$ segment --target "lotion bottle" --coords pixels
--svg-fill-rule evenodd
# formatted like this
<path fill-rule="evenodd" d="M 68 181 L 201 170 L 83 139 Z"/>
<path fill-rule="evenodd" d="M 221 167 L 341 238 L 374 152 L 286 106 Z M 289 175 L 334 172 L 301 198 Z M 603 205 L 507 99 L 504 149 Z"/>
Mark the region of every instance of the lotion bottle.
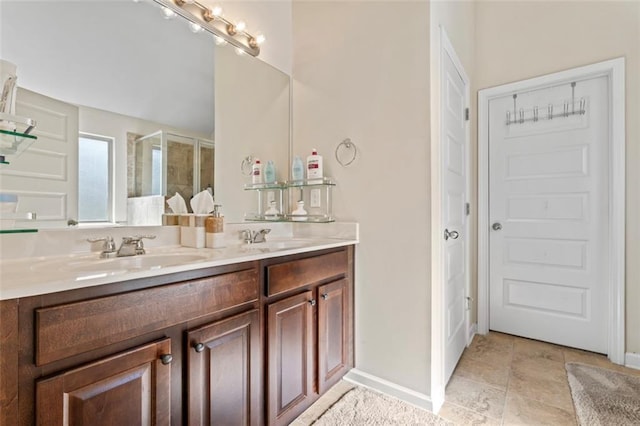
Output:
<path fill-rule="evenodd" d="M 307 180 L 314 181 L 313 183 L 321 182 L 323 175 L 323 160 L 322 156 L 318 155 L 316 149 L 313 149 L 311 155 L 307 157 Z"/>
<path fill-rule="evenodd" d="M 294 181 L 303 181 L 304 179 L 304 168 L 302 160 L 299 156 L 295 156 L 292 163 L 292 170 L 291 179 Z"/>
<path fill-rule="evenodd" d="M 259 159 L 256 159 L 253 165 L 252 166 L 252 183 L 255 184 L 259 184 L 263 183 L 263 167 Z"/>
<path fill-rule="evenodd" d="M 276 182 L 276 174 L 274 162 L 272 160 L 268 160 L 265 166 L 264 171 L 264 183 L 271 184 Z"/>

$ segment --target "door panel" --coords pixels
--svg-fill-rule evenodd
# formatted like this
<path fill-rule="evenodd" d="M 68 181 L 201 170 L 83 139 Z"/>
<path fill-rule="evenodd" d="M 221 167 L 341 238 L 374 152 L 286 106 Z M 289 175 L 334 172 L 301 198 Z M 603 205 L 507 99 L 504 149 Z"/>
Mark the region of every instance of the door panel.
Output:
<path fill-rule="evenodd" d="M 348 368 L 348 308 L 349 304 L 346 289 L 347 281 L 344 279 L 318 288 L 318 353 L 319 393 L 322 394 L 340 379 Z"/>
<path fill-rule="evenodd" d="M 268 305 L 268 406 L 268 416 L 269 424 L 275 425 L 288 424 L 306 408 L 307 403 L 313 396 L 314 343 L 313 314 L 312 304 L 316 304 L 312 291 L 307 291 Z"/>
<path fill-rule="evenodd" d="M 506 125 L 505 111 L 513 111 L 513 96 L 491 100 L 489 105 L 490 129 L 489 215 L 491 223 L 501 223 L 502 229 L 490 231 L 490 329 L 559 344 L 605 353 L 607 349 L 607 242 L 609 162 L 608 86 L 606 77 L 599 77 L 577 82 L 575 95 L 586 100 L 586 113 L 547 119 L 548 105 L 563 105 L 565 99 L 571 99 L 571 88 L 568 84 L 517 94 L 518 107 L 530 112 L 537 105 L 544 106 L 543 120 Z"/>
<path fill-rule="evenodd" d="M 262 378 L 259 315 L 257 309 L 201 327 L 188 333 L 188 378 L 189 382 L 188 413 L 189 425 L 207 425 L 211 424 L 232 425 L 260 425 L 262 409 Z"/>
<path fill-rule="evenodd" d="M 442 151 L 443 189 L 442 220 L 444 228 L 441 232 L 451 231 L 457 233 L 443 241 L 444 271 L 445 337 L 445 380 L 448 381 L 466 345 L 467 334 L 466 325 L 466 309 L 465 304 L 467 275 L 466 260 L 466 187 L 466 131 L 464 114 L 466 85 L 448 54 L 443 54 L 442 94 L 445 107 L 442 110 Z"/>
<path fill-rule="evenodd" d="M 87 365 L 38 382 L 36 386 L 36 413 L 38 425 L 63 425 L 77 426 L 81 425 L 104 426 L 123 424 L 148 425 L 169 425 L 170 421 L 171 364 L 162 364 L 161 356 L 171 353 L 171 339 L 165 339 Z"/>

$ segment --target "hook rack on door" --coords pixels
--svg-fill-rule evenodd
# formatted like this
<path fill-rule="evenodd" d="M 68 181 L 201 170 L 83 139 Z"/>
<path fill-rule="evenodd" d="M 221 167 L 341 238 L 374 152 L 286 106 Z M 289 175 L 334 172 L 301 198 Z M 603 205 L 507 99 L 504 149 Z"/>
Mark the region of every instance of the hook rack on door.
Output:
<path fill-rule="evenodd" d="M 517 108 L 517 94 L 513 94 L 513 110 L 506 111 L 506 125 L 509 126 L 513 124 L 522 124 L 526 122 L 537 122 L 542 119 L 551 120 L 555 118 L 564 118 L 576 115 L 584 115 L 586 112 L 586 99 L 583 97 L 576 101 L 575 92 L 576 82 L 572 82 L 571 87 L 572 91 L 571 100 L 566 101 L 561 105 L 548 104 L 546 110 L 546 114 L 541 115 L 539 107 L 535 105 L 532 109 Z M 553 112 L 561 110 L 563 112 Z"/>

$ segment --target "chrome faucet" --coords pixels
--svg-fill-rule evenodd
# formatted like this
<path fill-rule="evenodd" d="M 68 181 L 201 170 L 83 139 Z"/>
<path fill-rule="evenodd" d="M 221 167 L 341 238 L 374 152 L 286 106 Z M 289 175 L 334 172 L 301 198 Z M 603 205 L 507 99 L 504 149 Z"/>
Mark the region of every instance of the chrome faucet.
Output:
<path fill-rule="evenodd" d="M 117 252 L 116 256 L 119 257 L 139 255 L 142 255 L 146 253 L 144 248 L 143 239 L 156 239 L 155 235 L 147 235 L 143 236 L 137 236 L 123 237 L 121 245 Z"/>
<path fill-rule="evenodd" d="M 272 229 L 262 229 L 258 231 L 253 231 L 249 229 L 245 230 L 241 231 L 242 238 L 246 244 L 261 243 L 266 242 L 266 236 Z"/>
<path fill-rule="evenodd" d="M 104 242 L 101 254 L 100 253 L 100 258 L 108 258 L 116 256 L 116 246 L 113 237 L 109 236 L 98 238 L 88 238 L 87 241 L 91 243 L 94 243 L 102 241 Z"/>

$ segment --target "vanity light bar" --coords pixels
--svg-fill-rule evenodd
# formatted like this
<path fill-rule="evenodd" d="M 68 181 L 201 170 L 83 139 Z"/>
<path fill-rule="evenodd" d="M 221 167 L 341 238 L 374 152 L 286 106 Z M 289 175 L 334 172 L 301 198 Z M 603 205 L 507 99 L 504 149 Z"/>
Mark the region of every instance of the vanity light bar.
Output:
<path fill-rule="evenodd" d="M 208 7 L 195 0 L 154 0 L 154 1 L 179 15 L 239 49 L 253 56 L 258 56 L 260 52 L 260 45 L 264 40 L 264 36 L 260 35 L 255 37 L 246 31 L 244 22 L 234 23 L 222 17 L 220 7 Z"/>

